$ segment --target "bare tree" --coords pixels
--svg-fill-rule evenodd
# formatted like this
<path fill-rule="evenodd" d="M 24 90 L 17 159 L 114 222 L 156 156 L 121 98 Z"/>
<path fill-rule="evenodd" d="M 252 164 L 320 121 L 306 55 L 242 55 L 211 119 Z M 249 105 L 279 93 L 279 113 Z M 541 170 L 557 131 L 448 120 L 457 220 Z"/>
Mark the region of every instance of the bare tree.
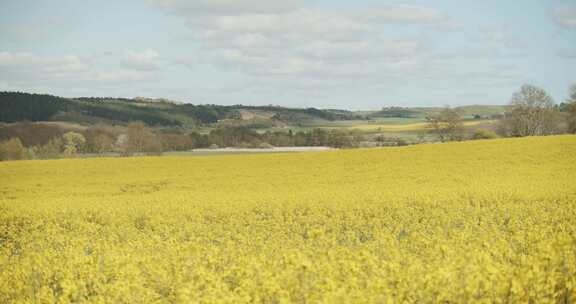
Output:
<path fill-rule="evenodd" d="M 114 143 L 114 138 L 111 136 L 107 134 L 100 134 L 93 138 L 93 147 L 95 151 L 95 152 L 100 153 L 100 154 L 108 151 L 111 151 Z"/>
<path fill-rule="evenodd" d="M 161 154 L 163 149 L 162 148 L 162 142 L 158 135 L 154 133 L 141 122 L 131 122 L 127 128 L 127 142 L 126 147 L 127 151 L 124 152 L 128 155 L 130 155 L 133 153 L 139 153 L 146 152 L 150 154 Z"/>
<path fill-rule="evenodd" d="M 447 107 L 437 114 L 432 115 L 427 117 L 428 127 L 437 135 L 441 142 L 450 141 L 461 140 L 463 139 L 464 129 L 462 121 L 461 113 L 458 109 L 454 109 Z"/>
<path fill-rule="evenodd" d="M 112 151 L 117 133 L 114 127 L 105 125 L 100 122 L 84 131 L 84 135 L 86 139 L 86 145 L 85 149 L 90 152 L 98 153 L 102 153 Z"/>
<path fill-rule="evenodd" d="M 567 123 L 567 128 L 569 133 L 576 134 L 576 84 L 575 84 L 571 86 L 570 91 L 570 96 L 568 100 L 566 101 Z"/>
<path fill-rule="evenodd" d="M 127 127 L 127 148 L 130 153 L 137 152 L 143 152 L 146 139 L 146 134 L 148 131 L 146 127 L 143 122 L 130 122 Z"/>
<path fill-rule="evenodd" d="M 553 99 L 546 91 L 538 87 L 531 85 L 523 85 L 520 90 L 513 94 L 510 105 L 510 110 L 505 114 L 504 123 L 507 134 L 513 136 L 532 136 L 554 134 L 556 127 L 556 116 Z"/>

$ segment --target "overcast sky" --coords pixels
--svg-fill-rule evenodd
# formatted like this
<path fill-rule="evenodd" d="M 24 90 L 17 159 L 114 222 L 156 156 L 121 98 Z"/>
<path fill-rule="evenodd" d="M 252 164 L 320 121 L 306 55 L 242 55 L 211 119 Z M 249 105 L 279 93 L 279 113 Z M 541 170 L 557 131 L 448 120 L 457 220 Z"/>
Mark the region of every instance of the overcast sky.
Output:
<path fill-rule="evenodd" d="M 544 87 L 559 103 L 566 98 L 569 85 L 576 82 L 576 0 L 524 0 L 520 1 L 478 0 L 405 1 L 369 0 L 344 1 L 332 0 L 75 0 L 0 0 L 0 90 L 48 93 L 63 96 L 163 97 L 191 103 L 278 105 L 305 107 L 362 109 L 376 109 L 386 106 L 428 106 L 507 103 L 513 93 L 525 82 Z"/>

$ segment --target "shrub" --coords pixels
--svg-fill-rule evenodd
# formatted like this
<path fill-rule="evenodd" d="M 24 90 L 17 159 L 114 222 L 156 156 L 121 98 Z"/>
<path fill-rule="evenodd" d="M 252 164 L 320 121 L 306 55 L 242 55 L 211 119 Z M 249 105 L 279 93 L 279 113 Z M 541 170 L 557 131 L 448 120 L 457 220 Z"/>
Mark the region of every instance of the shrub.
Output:
<path fill-rule="evenodd" d="M 472 139 L 476 140 L 483 139 L 494 139 L 499 137 L 494 131 L 486 129 L 479 129 L 475 131 L 472 136 Z"/>
<path fill-rule="evenodd" d="M 55 137 L 50 140 L 47 144 L 40 146 L 34 147 L 35 153 L 37 158 L 42 159 L 52 159 L 59 158 L 61 155 L 63 147 L 63 140 L 59 137 Z"/>
<path fill-rule="evenodd" d="M 11 138 L 11 139 L 0 144 L 0 160 L 20 160 L 25 158 L 26 154 L 26 150 L 22 144 L 19 138 Z"/>
<path fill-rule="evenodd" d="M 81 134 L 74 132 L 68 132 L 63 135 L 64 143 L 64 153 L 68 156 L 75 156 L 83 147 L 86 142 L 85 137 Z"/>

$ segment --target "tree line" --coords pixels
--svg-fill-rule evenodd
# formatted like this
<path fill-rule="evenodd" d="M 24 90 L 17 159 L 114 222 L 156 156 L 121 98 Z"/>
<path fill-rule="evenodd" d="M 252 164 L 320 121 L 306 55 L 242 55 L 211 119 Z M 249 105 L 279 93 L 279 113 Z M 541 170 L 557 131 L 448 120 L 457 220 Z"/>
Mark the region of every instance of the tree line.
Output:
<path fill-rule="evenodd" d="M 554 103 L 553 99 L 544 89 L 531 85 L 523 85 L 519 90 L 513 94 L 508 109 L 496 124 L 495 130 L 477 129 L 470 139 L 487 139 L 499 137 L 513 137 L 538 136 L 560 134 L 576 134 L 576 84 L 569 89 L 569 98 L 558 105 Z M 461 112 L 457 109 L 447 107 L 438 113 L 427 117 L 428 126 L 441 142 L 466 140 L 464 126 Z"/>
<path fill-rule="evenodd" d="M 187 132 L 181 128 L 163 129 L 154 129 L 141 122 L 131 122 L 124 128 L 115 127 L 101 124 L 82 130 L 67 131 L 58 126 L 25 122 L 21 122 L 0 129 L 0 160 L 35 159 L 49 159 L 63 157 L 73 157 L 83 154 L 95 154 L 118 153 L 124 156 L 138 155 L 142 154 L 155 155 L 161 154 L 165 151 L 187 151 L 204 148 L 214 149 L 226 147 L 249 148 L 270 148 L 276 146 L 327 146 L 337 148 L 351 148 L 358 147 L 363 139 L 362 135 L 357 131 L 316 129 L 294 132 L 290 130 L 286 131 L 269 131 L 261 133 L 247 127 L 225 127 L 217 128 L 203 134 L 195 131 Z"/>

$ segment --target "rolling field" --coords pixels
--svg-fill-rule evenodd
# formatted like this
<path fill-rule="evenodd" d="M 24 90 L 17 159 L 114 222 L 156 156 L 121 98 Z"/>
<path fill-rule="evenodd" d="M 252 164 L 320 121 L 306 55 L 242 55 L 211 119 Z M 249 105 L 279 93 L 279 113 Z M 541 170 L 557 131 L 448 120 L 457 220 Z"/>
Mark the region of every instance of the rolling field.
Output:
<path fill-rule="evenodd" d="M 381 124 L 376 123 L 374 124 L 360 124 L 351 126 L 350 128 L 355 129 L 366 131 L 374 131 L 395 132 L 418 131 L 426 130 L 430 129 L 427 122 L 415 122 L 411 123 L 401 123 L 393 124 L 389 123 Z M 488 120 L 475 120 L 471 121 L 467 121 L 463 122 L 463 127 L 470 127 L 482 125 L 489 125 L 494 123 L 496 121 Z"/>
<path fill-rule="evenodd" d="M 557 136 L 409 146 L 398 148 L 277 154 L 194 157 L 157 157 L 0 162 L 0 303 L 367 303 L 571 303 L 576 302 L 576 136 Z"/>

